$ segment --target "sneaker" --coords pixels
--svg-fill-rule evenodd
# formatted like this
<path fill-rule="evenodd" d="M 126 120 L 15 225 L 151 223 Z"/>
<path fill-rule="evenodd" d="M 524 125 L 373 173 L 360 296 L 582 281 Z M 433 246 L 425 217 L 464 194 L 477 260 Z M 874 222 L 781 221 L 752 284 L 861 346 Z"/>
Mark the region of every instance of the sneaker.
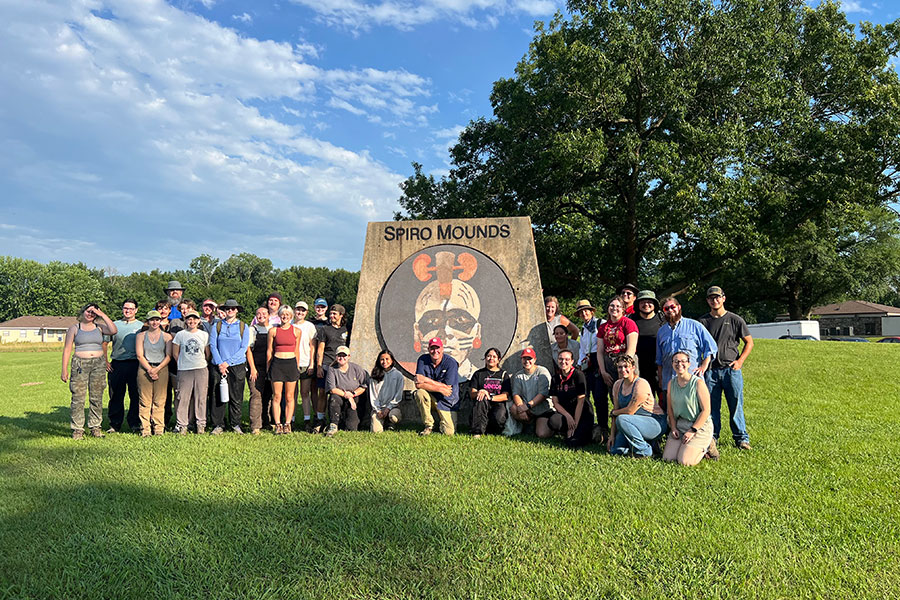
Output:
<path fill-rule="evenodd" d="M 282 432 L 284 434 L 291 434 L 292 432 L 292 428 L 291 423 L 286 423 L 283 425 Z"/>
<path fill-rule="evenodd" d="M 324 433 L 325 425 L 324 421 L 317 419 L 312 429 L 311 433 L 315 434 Z"/>
<path fill-rule="evenodd" d="M 737 446 L 738 449 L 747 451 L 751 450 L 751 446 L 750 446 L 749 442 L 743 441 L 745 442 L 740 442 Z"/>
<path fill-rule="evenodd" d="M 261 434 L 261 430 L 258 428 L 252 428 L 250 432 L 251 435 L 259 435 Z"/>
<path fill-rule="evenodd" d="M 273 426 L 274 430 L 273 433 L 276 435 L 280 435 L 284 433 L 283 429 L 283 425 L 279 423 L 278 423 Z"/>
<path fill-rule="evenodd" d="M 107 434 L 111 434 L 118 433 L 118 430 L 113 427 L 109 427 L 106 432 Z"/>
<path fill-rule="evenodd" d="M 310 434 L 314 433 L 314 425 L 311 419 L 309 420 L 305 420 L 305 424 L 304 429 L 306 433 Z"/>
<path fill-rule="evenodd" d="M 174 434 L 179 435 L 186 435 L 187 433 L 187 429 L 179 426 L 176 426 L 174 430 L 173 429 Z"/>
<path fill-rule="evenodd" d="M 704 458 L 715 461 L 719 459 L 720 455 L 717 446 L 715 438 L 713 438 L 710 443 L 710 446 L 705 454 Z"/>
<path fill-rule="evenodd" d="M 196 433 L 199 434 L 204 434 L 205 432 L 205 426 L 198 426 L 200 425 L 196 426 Z"/>
<path fill-rule="evenodd" d="M 211 432 L 212 435 L 220 435 L 224 433 L 224 431 L 222 427 L 216 426 Z"/>
<path fill-rule="evenodd" d="M 91 428 L 90 432 L 92 437 L 98 438 L 102 438 L 105 437 L 103 432 L 101 428 L 99 427 L 94 427 L 96 428 Z"/>
<path fill-rule="evenodd" d="M 330 438 L 334 436 L 338 430 L 338 426 L 334 423 L 330 424 L 325 432 L 325 435 Z"/>
<path fill-rule="evenodd" d="M 236 434 L 242 434 L 244 433 L 241 427 L 239 425 L 233 427 L 233 432 Z"/>
<path fill-rule="evenodd" d="M 480 439 L 482 437 L 481 434 L 474 434 L 473 437 L 473 439 Z"/>
<path fill-rule="evenodd" d="M 151 436 L 151 433 L 148 431 L 142 431 L 141 430 L 140 435 L 142 438 L 146 438 Z"/>
<path fill-rule="evenodd" d="M 79 440 L 83 439 L 84 435 L 84 433 L 83 429 L 75 429 L 73 430 L 72 431 L 72 439 L 75 440 Z"/>
<path fill-rule="evenodd" d="M 427 436 L 432 434 L 433 429 L 429 426 L 430 427 L 426 427 L 421 431 L 419 433 L 420 436 Z"/>
<path fill-rule="evenodd" d="M 164 434 L 165 430 L 164 429 L 160 429 L 153 432 L 154 437 L 155 436 L 161 436 Z"/>

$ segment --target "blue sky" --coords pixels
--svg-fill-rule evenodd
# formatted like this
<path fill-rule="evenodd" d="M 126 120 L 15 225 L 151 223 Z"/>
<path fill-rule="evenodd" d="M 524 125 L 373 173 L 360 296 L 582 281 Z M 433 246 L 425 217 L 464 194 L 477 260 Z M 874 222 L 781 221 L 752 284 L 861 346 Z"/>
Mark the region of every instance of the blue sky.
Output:
<path fill-rule="evenodd" d="M 440 175 L 448 169 L 448 148 L 471 118 L 490 115 L 489 93 L 494 80 L 511 75 L 518 60 L 527 52 L 535 20 L 549 21 L 563 0 L 257 0 L 0 0 L 0 254 L 46 261 L 76 261 L 121 272 L 186 268 L 191 259 L 205 252 L 222 259 L 242 251 L 271 259 L 278 268 L 296 264 L 359 270 L 367 220 L 389 220 L 398 208 L 399 183 L 411 173 L 410 161 L 420 161 L 428 172 Z M 850 19 L 886 22 L 900 17 L 900 0 L 876 2 L 844 2 Z"/>

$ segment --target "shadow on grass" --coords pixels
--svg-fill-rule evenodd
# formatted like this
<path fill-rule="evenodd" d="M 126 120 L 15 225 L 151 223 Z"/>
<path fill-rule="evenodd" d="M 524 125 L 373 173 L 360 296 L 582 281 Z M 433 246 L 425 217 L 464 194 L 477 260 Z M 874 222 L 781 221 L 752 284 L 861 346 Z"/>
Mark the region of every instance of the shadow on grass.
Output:
<path fill-rule="evenodd" d="M 70 419 L 71 412 L 69 405 L 53 407 L 50 412 L 26 411 L 23 417 L 0 416 L 0 430 L 6 430 L 18 436 L 30 438 L 48 436 L 71 436 Z M 106 412 L 104 407 L 103 418 L 105 424 Z"/>
<path fill-rule="evenodd" d="M 125 597 L 249 598 L 284 597 L 443 597 L 455 595 L 454 573 L 461 573 L 461 565 L 448 563 L 451 557 L 459 557 L 469 545 L 459 528 L 449 526 L 439 513 L 400 493 L 351 485 L 312 486 L 292 494 L 273 485 L 269 497 L 260 499 L 259 486 L 253 482 L 245 498 L 221 497 L 209 483 L 195 489 L 190 482 L 180 482 L 179 492 L 103 481 L 99 484 L 4 486 L 17 509 L 0 511 L 0 597 L 30 598 Z M 227 494 L 241 494 L 241 486 L 229 486 Z"/>

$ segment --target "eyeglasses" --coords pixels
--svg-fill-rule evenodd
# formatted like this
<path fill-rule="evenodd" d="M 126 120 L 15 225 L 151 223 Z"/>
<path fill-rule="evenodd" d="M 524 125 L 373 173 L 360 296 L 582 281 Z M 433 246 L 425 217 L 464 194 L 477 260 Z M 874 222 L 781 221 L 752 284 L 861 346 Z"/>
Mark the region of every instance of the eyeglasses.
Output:
<path fill-rule="evenodd" d="M 678 305 L 671 304 L 673 305 L 668 305 L 663 307 L 662 311 L 669 312 L 676 311 L 678 307 L 676 306 Z"/>
<path fill-rule="evenodd" d="M 136 307 L 123 307 L 122 310 L 125 311 L 135 311 L 136 309 Z"/>
<path fill-rule="evenodd" d="M 627 296 L 635 296 L 635 294 L 633 292 L 629 291 L 623 291 L 621 295 L 624 297 Z"/>
<path fill-rule="evenodd" d="M 237 311 L 238 309 L 234 307 L 231 307 L 223 309 L 227 312 L 233 311 Z"/>

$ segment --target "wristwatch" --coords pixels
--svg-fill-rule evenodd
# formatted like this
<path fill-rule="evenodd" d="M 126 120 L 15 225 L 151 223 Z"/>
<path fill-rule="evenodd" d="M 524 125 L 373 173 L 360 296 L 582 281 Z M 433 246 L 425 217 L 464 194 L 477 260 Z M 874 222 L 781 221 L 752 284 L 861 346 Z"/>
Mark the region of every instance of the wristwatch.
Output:
<path fill-rule="evenodd" d="M 698 431 L 696 427 L 692 426 L 690 427 L 690 431 L 696 434 Z"/>

